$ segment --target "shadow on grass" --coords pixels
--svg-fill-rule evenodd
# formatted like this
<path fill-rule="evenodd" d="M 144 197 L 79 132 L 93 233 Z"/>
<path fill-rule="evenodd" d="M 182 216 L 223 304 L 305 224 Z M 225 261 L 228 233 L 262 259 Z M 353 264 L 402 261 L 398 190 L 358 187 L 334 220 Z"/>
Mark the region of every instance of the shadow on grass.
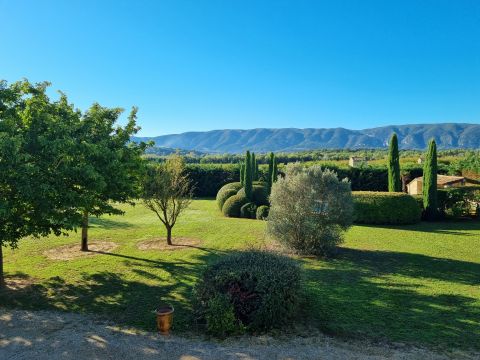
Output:
<path fill-rule="evenodd" d="M 89 220 L 89 227 L 93 228 L 114 229 L 121 229 L 130 228 L 134 226 L 126 221 L 122 221 L 114 220 L 104 217 L 90 217 Z"/>
<path fill-rule="evenodd" d="M 119 324 L 123 324 L 147 330 L 155 330 L 155 316 L 153 312 L 161 303 L 171 303 L 175 308 L 175 324 L 178 329 L 185 330 L 191 329 L 193 323 L 192 312 L 192 295 L 193 285 L 201 274 L 201 270 L 204 265 L 223 253 L 219 252 L 207 252 L 196 256 L 189 261 L 172 261 L 154 260 L 138 257 L 107 253 L 105 255 L 123 258 L 129 268 L 129 273 L 116 273 L 112 271 L 105 271 L 92 274 L 82 274 L 81 279 L 73 283 L 69 282 L 68 278 L 54 277 L 40 283 L 31 280 L 27 287 L 19 289 L 6 289 L 0 290 L 0 303 L 4 306 L 35 310 L 43 309 L 73 311 L 83 313 L 93 313 Z M 24 278 L 28 282 L 28 277 L 24 274 L 17 273 L 9 275 L 9 278 Z M 157 275 L 159 268 L 162 276 Z M 158 271 L 148 271 L 153 268 Z"/>
<path fill-rule="evenodd" d="M 407 225 L 378 225 L 354 224 L 359 227 L 372 228 L 379 228 L 420 232 L 425 232 L 437 234 L 453 235 L 472 236 L 478 236 L 478 230 L 480 230 L 480 221 L 473 219 L 464 220 L 431 222 L 421 222 L 417 224 Z"/>
<path fill-rule="evenodd" d="M 307 301 L 310 319 L 326 332 L 336 335 L 366 337 L 380 340 L 384 339 L 443 347 L 480 349 L 480 301 L 474 294 L 470 297 L 463 286 L 470 286 L 472 291 L 480 286 L 480 264 L 468 262 L 430 257 L 424 255 L 378 251 L 365 251 L 345 248 L 341 250 L 337 258 L 333 259 L 327 268 L 306 268 L 307 288 Z M 437 281 L 439 287 L 438 294 L 434 287 Z M 453 283 L 447 286 L 443 281 Z M 428 283 L 429 289 L 423 288 Z M 457 286 L 463 288 L 460 292 Z"/>

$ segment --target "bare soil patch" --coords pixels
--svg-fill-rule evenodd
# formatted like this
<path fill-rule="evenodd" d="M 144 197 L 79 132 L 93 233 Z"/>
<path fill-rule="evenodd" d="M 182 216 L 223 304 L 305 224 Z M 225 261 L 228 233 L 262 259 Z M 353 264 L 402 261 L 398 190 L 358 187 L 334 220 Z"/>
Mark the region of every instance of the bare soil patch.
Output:
<path fill-rule="evenodd" d="M 94 241 L 88 244 L 89 251 L 85 252 L 80 250 L 80 244 L 78 243 L 60 246 L 60 247 L 50 249 L 44 252 L 44 255 L 50 259 L 55 260 L 73 260 L 79 258 L 87 257 L 101 254 L 111 252 L 118 247 L 118 244 L 113 242 L 107 241 Z"/>
<path fill-rule="evenodd" d="M 182 237 L 177 237 L 172 239 L 173 245 L 168 245 L 166 238 L 156 238 L 143 241 L 137 244 L 137 248 L 140 250 L 164 250 L 168 251 L 179 250 L 189 248 L 194 248 L 201 244 L 201 239 Z"/>
<path fill-rule="evenodd" d="M 31 278 L 24 278 L 10 277 L 6 277 L 5 280 L 6 289 L 12 291 L 25 289 L 26 288 L 34 283 L 34 280 Z"/>

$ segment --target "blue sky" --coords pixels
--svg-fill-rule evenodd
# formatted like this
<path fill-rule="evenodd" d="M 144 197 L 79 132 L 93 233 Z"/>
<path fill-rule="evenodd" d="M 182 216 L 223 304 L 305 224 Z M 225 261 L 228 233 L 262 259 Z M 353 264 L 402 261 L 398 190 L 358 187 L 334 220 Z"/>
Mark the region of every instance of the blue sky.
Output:
<path fill-rule="evenodd" d="M 480 0 L 410 0 L 394 1 L 375 0 L 287 1 L 182 0 L 170 1 L 48 1 L 0 0 L 0 77 L 11 82 L 25 77 L 33 81 L 47 80 L 53 83 L 52 88 L 64 91 L 78 108 L 84 109 L 96 100 L 104 106 L 139 107 L 139 122 L 144 136 L 227 128 L 288 127 L 343 127 L 357 129 L 393 124 L 449 122 L 480 123 Z"/>

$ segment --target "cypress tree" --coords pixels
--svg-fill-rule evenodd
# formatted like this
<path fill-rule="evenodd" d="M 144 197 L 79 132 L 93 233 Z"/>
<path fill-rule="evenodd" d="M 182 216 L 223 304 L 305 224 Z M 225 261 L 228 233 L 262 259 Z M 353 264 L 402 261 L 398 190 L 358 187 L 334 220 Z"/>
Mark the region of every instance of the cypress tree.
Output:
<path fill-rule="evenodd" d="M 272 182 L 273 167 L 275 156 L 273 152 L 271 152 L 269 158 L 268 168 L 267 181 L 268 190 L 269 194 L 271 192 Z"/>
<path fill-rule="evenodd" d="M 398 142 L 397 135 L 394 133 L 391 137 L 389 146 L 388 165 L 388 192 L 402 192 L 402 187 L 400 173 L 399 153 L 398 148 Z"/>
<path fill-rule="evenodd" d="M 255 181 L 257 180 L 257 176 L 256 169 L 257 169 L 256 164 L 256 157 L 254 152 L 252 152 L 251 155 L 251 160 L 252 176 L 252 180 Z"/>
<path fill-rule="evenodd" d="M 245 169 L 245 165 L 244 163 L 240 163 L 240 182 L 242 186 L 244 185 Z"/>
<path fill-rule="evenodd" d="M 271 182 L 272 184 L 277 181 L 278 175 L 278 167 L 277 162 L 275 157 L 273 157 L 272 178 Z"/>
<path fill-rule="evenodd" d="M 253 171 L 252 166 L 251 156 L 249 151 L 246 152 L 245 167 L 245 173 L 244 186 L 246 197 L 251 200 L 252 194 L 252 169 Z"/>
<path fill-rule="evenodd" d="M 428 220 L 432 220 L 436 219 L 438 214 L 437 195 L 437 153 L 435 139 L 431 139 L 429 143 L 424 165 L 423 174 L 423 204 L 425 212 L 425 218 Z"/>

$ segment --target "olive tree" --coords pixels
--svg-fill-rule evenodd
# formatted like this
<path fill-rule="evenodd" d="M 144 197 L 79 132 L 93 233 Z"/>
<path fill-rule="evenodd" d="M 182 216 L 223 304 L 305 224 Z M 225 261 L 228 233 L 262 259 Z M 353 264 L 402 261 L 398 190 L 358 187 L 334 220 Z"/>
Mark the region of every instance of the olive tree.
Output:
<path fill-rule="evenodd" d="M 185 166 L 183 158 L 179 155 L 175 154 L 168 157 L 165 163 L 149 167 L 146 172 L 143 184 L 143 200 L 146 207 L 155 213 L 158 218 L 166 228 L 167 234 L 167 244 L 172 246 L 172 230 L 179 217 L 188 207 L 192 201 L 193 191 L 188 175 L 185 174 Z"/>
<path fill-rule="evenodd" d="M 277 180 L 272 186 L 270 201 L 271 205 L 267 225 L 267 233 L 288 248 L 298 253 L 324 256 L 330 254 L 343 239 L 343 233 L 351 226 L 353 215 L 353 201 L 349 182 L 345 179 L 340 181 L 335 172 L 328 170 L 322 170 L 320 166 L 305 168 L 298 164 L 287 164 L 286 171 L 286 176 Z"/>

